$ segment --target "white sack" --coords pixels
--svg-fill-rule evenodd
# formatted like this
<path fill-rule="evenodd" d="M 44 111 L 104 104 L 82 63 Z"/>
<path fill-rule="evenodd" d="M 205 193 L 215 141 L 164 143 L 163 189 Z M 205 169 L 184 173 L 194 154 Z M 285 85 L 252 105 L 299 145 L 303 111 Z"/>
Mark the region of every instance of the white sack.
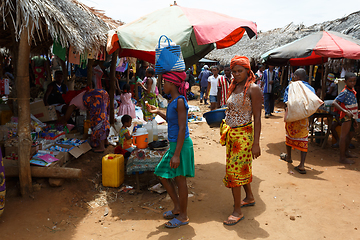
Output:
<path fill-rule="evenodd" d="M 284 119 L 285 122 L 292 122 L 300 120 L 308 117 L 315 113 L 319 107 L 323 104 L 323 101 L 304 84 L 300 81 L 294 81 L 296 82 L 291 82 L 289 87 L 288 94 L 287 110 Z"/>

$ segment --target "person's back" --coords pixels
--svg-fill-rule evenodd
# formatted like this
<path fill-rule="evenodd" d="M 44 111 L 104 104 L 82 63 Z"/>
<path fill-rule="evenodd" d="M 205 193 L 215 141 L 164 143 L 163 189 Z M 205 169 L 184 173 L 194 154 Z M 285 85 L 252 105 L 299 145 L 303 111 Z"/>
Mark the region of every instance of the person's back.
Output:
<path fill-rule="evenodd" d="M 207 87 L 208 85 L 208 78 L 211 74 L 211 72 L 209 70 L 205 68 L 200 74 L 199 76 L 200 80 L 200 86 L 203 87 Z"/>

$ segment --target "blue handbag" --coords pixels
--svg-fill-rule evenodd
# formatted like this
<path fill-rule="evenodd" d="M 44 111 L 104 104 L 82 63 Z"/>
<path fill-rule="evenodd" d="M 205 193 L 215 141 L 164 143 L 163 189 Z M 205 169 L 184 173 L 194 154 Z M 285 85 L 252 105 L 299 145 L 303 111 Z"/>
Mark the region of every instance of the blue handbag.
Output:
<path fill-rule="evenodd" d="M 185 65 L 182 54 L 180 45 L 171 45 L 170 42 L 173 42 L 167 36 L 163 35 L 159 38 L 159 42 L 158 45 L 155 49 L 155 70 L 156 74 L 161 74 L 172 71 L 180 72 L 185 71 Z M 166 43 L 167 40 L 168 46 L 162 47 L 160 45 L 161 40 L 164 36 L 166 38 L 164 42 Z"/>

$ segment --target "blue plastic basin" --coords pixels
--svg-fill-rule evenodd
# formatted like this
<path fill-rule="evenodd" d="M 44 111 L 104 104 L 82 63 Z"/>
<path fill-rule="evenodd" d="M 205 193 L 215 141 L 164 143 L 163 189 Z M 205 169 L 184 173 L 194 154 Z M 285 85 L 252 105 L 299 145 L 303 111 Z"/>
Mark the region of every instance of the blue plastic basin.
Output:
<path fill-rule="evenodd" d="M 220 108 L 222 109 L 218 109 L 204 113 L 203 116 L 206 120 L 207 124 L 211 127 L 219 127 L 222 121 L 225 117 L 225 112 L 226 108 Z"/>

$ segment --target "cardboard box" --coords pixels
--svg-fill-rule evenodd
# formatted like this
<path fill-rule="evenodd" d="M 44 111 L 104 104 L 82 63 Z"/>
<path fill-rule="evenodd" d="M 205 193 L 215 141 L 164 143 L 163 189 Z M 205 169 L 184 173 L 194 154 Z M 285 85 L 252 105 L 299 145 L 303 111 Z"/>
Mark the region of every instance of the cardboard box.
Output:
<path fill-rule="evenodd" d="M 64 163 L 68 162 L 72 157 L 77 158 L 78 158 L 83 154 L 84 154 L 92 149 L 92 148 L 88 142 L 86 142 L 76 147 L 68 145 L 58 144 L 52 146 L 61 146 L 60 147 L 69 149 L 73 147 L 73 149 L 68 152 L 61 152 L 61 157 L 62 155 L 64 159 Z M 47 148 L 50 148 L 51 146 L 50 147 Z"/>
<path fill-rule="evenodd" d="M 53 121 L 57 120 L 57 116 L 55 108 L 55 106 L 45 106 L 43 101 L 41 100 L 29 104 L 31 105 L 30 106 L 30 112 L 38 119 L 43 122 Z"/>

